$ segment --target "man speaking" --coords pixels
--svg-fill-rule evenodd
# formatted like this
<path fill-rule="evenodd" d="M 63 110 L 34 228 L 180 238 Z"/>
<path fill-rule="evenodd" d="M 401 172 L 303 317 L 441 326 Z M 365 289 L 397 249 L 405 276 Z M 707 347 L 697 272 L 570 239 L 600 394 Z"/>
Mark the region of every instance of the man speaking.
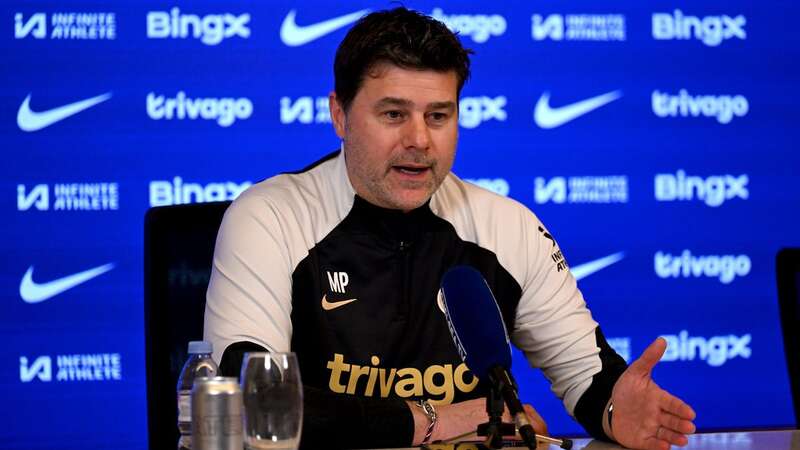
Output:
<path fill-rule="evenodd" d="M 335 89 L 330 95 L 331 118 L 343 147 L 300 172 L 275 176 L 248 189 L 228 209 L 218 235 L 206 305 L 205 338 L 213 342 L 222 373 L 237 376 L 244 351 L 296 351 L 305 387 L 305 419 L 301 446 L 396 447 L 427 443 L 472 431 L 485 420 L 484 388 L 462 362 L 449 333 L 439 287 L 443 274 L 456 265 L 469 265 L 479 270 L 494 294 L 513 343 L 523 351 L 531 365 L 542 370 L 570 414 L 594 437 L 614 440 L 630 448 L 659 449 L 686 444 L 695 414 L 687 404 L 658 387 L 649 375 L 666 348 L 665 340 L 658 339 L 630 367 L 611 349 L 585 303 L 553 237 L 532 212 L 519 203 L 466 183 L 451 173 L 458 137 L 458 98 L 469 73 L 469 52 L 444 24 L 405 8 L 368 14 L 355 24 L 338 48 L 334 61 Z M 531 405 L 525 405 L 536 431 L 545 435 L 547 427 Z"/>

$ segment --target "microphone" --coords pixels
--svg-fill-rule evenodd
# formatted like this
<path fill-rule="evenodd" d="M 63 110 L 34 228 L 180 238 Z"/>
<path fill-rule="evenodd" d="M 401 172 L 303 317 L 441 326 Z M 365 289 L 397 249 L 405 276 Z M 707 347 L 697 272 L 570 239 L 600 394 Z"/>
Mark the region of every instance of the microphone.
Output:
<path fill-rule="evenodd" d="M 493 294 L 486 281 L 478 270 L 469 266 L 456 266 L 446 272 L 441 283 L 445 315 L 451 335 L 461 358 L 473 374 L 481 380 L 488 380 L 494 388 L 500 392 L 513 417 L 523 439 L 531 449 L 535 448 L 537 439 L 559 445 L 566 449 L 572 448 L 571 440 L 558 440 L 536 435 L 528 419 L 518 395 L 517 386 L 510 371 L 511 365 L 511 350 L 509 336 L 498 305 Z"/>

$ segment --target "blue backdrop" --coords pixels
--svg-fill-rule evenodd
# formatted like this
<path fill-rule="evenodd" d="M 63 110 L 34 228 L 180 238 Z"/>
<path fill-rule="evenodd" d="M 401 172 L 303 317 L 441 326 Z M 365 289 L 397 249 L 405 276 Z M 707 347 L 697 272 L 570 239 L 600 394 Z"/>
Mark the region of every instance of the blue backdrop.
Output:
<path fill-rule="evenodd" d="M 456 173 L 530 206 L 556 236 L 597 319 L 614 346 L 630 362 L 658 335 L 666 336 L 671 346 L 655 373 L 658 382 L 695 406 L 700 429 L 786 426 L 794 423 L 776 305 L 774 255 L 780 247 L 800 245 L 797 228 L 800 156 L 797 151 L 799 37 L 789 19 L 800 15 L 797 2 L 558 1 L 554 2 L 442 2 L 405 2 L 459 30 L 465 45 L 474 49 L 473 74 L 462 94 Z M 327 110 L 334 50 L 352 22 L 364 12 L 393 6 L 384 2 L 122 1 L 10 1 L 0 6 L 2 62 L 0 69 L 0 144 L 7 159 L 0 169 L 0 208 L 3 212 L 0 335 L 0 382 L 7 426 L 0 432 L 1 448 L 146 448 L 143 333 L 143 216 L 150 206 L 233 198 L 250 184 L 282 171 L 298 169 L 339 146 Z M 525 399 L 537 407 L 555 434 L 582 433 L 548 389 L 546 380 L 517 354 L 513 364 Z"/>

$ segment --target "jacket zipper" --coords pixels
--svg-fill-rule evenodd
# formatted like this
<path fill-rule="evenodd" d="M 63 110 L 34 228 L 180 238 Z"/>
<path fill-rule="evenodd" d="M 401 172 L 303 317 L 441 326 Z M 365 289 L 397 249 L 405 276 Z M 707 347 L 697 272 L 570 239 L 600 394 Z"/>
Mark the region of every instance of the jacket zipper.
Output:
<path fill-rule="evenodd" d="M 410 270 L 409 266 L 410 260 L 410 244 L 402 240 L 399 243 L 399 250 L 402 259 L 401 266 L 401 278 L 402 282 L 401 287 L 401 300 L 402 304 L 401 311 L 401 315 L 405 318 L 410 314 L 411 304 L 410 296 L 411 296 Z"/>

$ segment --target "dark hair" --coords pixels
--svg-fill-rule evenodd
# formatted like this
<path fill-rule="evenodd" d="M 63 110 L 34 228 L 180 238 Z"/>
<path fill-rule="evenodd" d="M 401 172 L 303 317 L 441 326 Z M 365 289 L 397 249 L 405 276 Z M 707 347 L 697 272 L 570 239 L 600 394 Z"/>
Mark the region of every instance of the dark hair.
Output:
<path fill-rule="evenodd" d="M 345 37 L 337 49 L 334 63 L 335 91 L 342 108 L 347 111 L 363 82 L 365 75 L 378 64 L 386 62 L 407 69 L 428 69 L 440 72 L 455 71 L 458 81 L 458 94 L 469 76 L 470 66 L 469 54 L 473 51 L 463 48 L 457 36 L 442 23 L 418 12 L 399 7 L 395 9 L 371 13 L 358 20 Z"/>

